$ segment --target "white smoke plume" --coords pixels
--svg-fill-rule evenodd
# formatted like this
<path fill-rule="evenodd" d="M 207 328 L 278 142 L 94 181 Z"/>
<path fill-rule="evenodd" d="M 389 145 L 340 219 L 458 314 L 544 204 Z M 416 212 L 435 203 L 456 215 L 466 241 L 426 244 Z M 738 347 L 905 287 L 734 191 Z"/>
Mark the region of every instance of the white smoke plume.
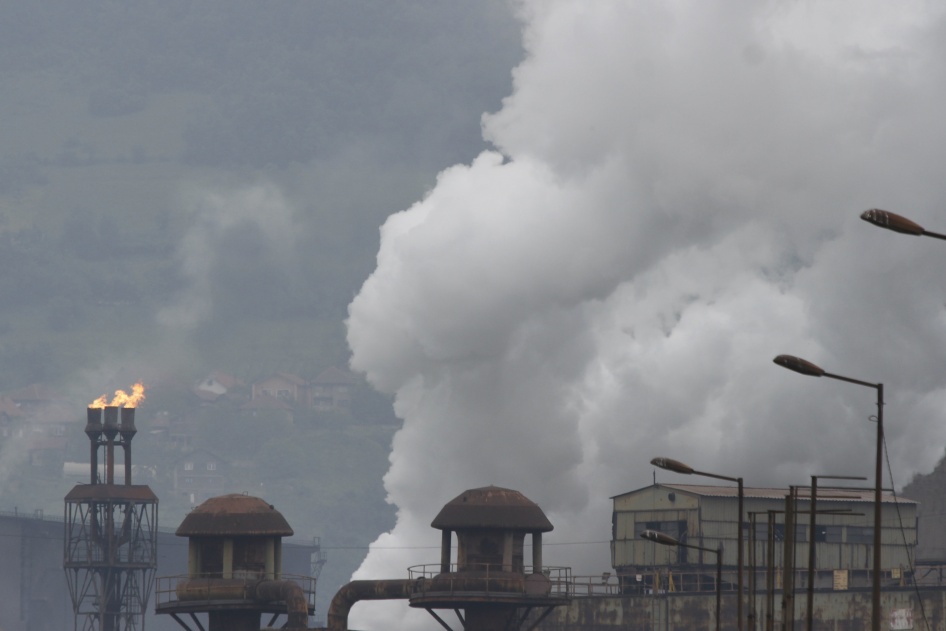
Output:
<path fill-rule="evenodd" d="M 157 323 L 172 330 L 188 331 L 210 318 L 213 311 L 211 284 L 220 249 L 219 242 L 228 230 L 251 223 L 260 230 L 272 252 L 288 256 L 294 244 L 294 209 L 275 186 L 266 184 L 228 188 L 195 184 L 188 187 L 182 193 L 183 206 L 193 218 L 193 225 L 185 235 L 178 252 L 185 284 L 176 301 L 160 310 L 156 315 Z"/>
<path fill-rule="evenodd" d="M 946 444 L 946 307 L 946 245 L 877 229 L 859 220 L 860 211 L 876 206 L 902 213 L 931 229 L 946 231 L 946 194 L 940 173 L 946 158 L 946 22 L 941 6 L 925 2 L 763 2 L 534 0 L 520 3 L 526 59 L 514 72 L 514 89 L 499 112 L 483 117 L 483 131 L 496 150 L 444 171 L 427 197 L 384 223 L 376 268 L 350 306 L 348 326 L 353 365 L 379 389 L 393 394 L 404 428 L 396 435 L 385 486 L 399 513 L 396 527 L 376 541 L 355 578 L 405 578 L 408 565 L 437 562 L 439 534 L 428 525 L 443 505 L 466 489 L 492 484 L 517 489 L 542 506 L 556 528 L 546 539 L 545 562 L 593 575 L 609 569 L 610 496 L 651 484 L 653 456 L 678 458 L 701 470 L 745 478 L 747 486 L 805 484 L 811 474 L 872 475 L 876 396 L 873 389 L 795 374 L 771 363 L 778 353 L 799 355 L 834 373 L 885 384 L 887 445 L 897 488 L 936 465 Z M 408 614 L 406 605 L 356 606 L 352 623 L 359 628 L 440 628 L 425 615 Z M 715 482 L 658 472 L 662 481 Z"/>

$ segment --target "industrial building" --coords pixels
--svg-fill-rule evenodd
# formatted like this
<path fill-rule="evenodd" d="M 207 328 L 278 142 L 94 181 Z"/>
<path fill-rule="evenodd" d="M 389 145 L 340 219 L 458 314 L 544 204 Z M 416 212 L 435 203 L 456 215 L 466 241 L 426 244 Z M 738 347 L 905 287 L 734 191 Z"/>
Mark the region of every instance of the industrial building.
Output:
<path fill-rule="evenodd" d="M 657 546 L 639 536 L 645 529 L 661 532 L 683 542 L 721 551 L 723 566 L 731 583 L 737 563 L 738 489 L 734 486 L 655 484 L 613 497 L 612 530 L 612 564 L 625 592 L 637 588 L 640 577 L 661 568 L 683 574 L 715 565 L 716 557 L 692 548 Z M 809 487 L 797 487 L 793 539 L 794 565 L 806 574 L 811 544 L 815 546 L 815 587 L 869 586 L 872 566 L 874 497 L 872 490 L 822 488 L 815 494 L 816 518 L 812 533 Z M 785 568 L 786 501 L 790 488 L 747 488 L 743 490 L 744 511 L 743 526 L 746 567 L 754 567 L 761 586 L 768 566 Z M 917 538 L 917 502 L 885 492 L 882 496 L 882 553 L 884 578 L 896 584 L 908 580 Z M 772 536 L 768 533 L 771 516 Z"/>
<path fill-rule="evenodd" d="M 612 574 L 603 574 L 599 585 L 576 583 L 576 597 L 541 623 L 541 631 L 614 631 L 627 628 L 666 631 L 711 628 L 720 594 L 723 631 L 804 627 L 806 615 L 810 611 L 814 630 L 870 628 L 874 501 L 873 490 L 818 488 L 814 496 L 815 512 L 813 529 L 810 487 L 742 488 L 743 514 L 741 538 L 738 528 L 739 487 L 735 486 L 656 484 L 612 497 Z M 942 628 L 946 618 L 946 587 L 941 569 L 916 564 L 913 557 L 917 542 L 917 503 L 886 491 L 882 495 L 882 576 L 881 607 L 885 629 Z M 744 542 L 743 598 L 738 598 L 738 542 Z M 641 536 L 646 531 L 659 532 L 680 545 L 660 545 Z M 718 554 L 722 564 L 721 580 L 716 580 Z M 742 625 L 736 624 L 743 609 Z"/>
<path fill-rule="evenodd" d="M 542 553 L 543 535 L 552 528 L 537 507 L 517 492 L 496 487 L 471 489 L 446 505 L 431 525 L 442 530 L 441 560 L 437 565 L 406 568 L 405 577 L 352 582 L 337 593 L 329 613 L 329 628 L 347 628 L 347 610 L 358 600 L 402 598 L 407 606 L 425 608 L 444 626 L 449 626 L 436 609 L 455 610 L 467 624 L 477 619 L 484 628 L 510 624 L 534 631 L 616 631 L 627 628 L 666 631 L 709 628 L 720 592 L 723 631 L 737 631 L 737 567 L 739 494 L 737 486 L 656 484 L 612 497 L 611 569 L 595 576 L 577 576 L 545 566 Z M 808 488 L 742 488 L 743 514 L 741 537 L 746 547 L 743 630 L 779 628 L 788 618 L 803 627 L 807 598 L 811 598 L 815 629 L 868 628 L 871 608 L 870 576 L 873 535 L 873 493 L 864 489 L 818 488 L 814 524 L 811 528 L 811 494 Z M 17 515 L 0 516 L 13 571 L 6 576 L 4 618 L 20 621 L 4 628 L 30 630 L 66 628 L 72 620 L 61 555 L 63 523 Z M 886 491 L 882 496 L 883 587 L 881 599 L 886 629 L 941 628 L 946 624 L 946 583 L 942 568 L 915 562 L 917 503 Z M 189 532 L 198 538 L 186 544 L 166 531 L 158 535 L 157 573 L 188 568 L 188 578 L 205 572 L 203 561 L 221 558 L 221 574 L 247 571 L 236 562 L 255 561 L 265 575 L 308 574 L 307 569 L 293 563 L 294 558 L 307 565 L 311 551 L 279 542 L 289 529 L 264 532 L 259 554 L 240 553 L 248 541 L 233 539 L 230 553 L 223 538 L 221 555 L 204 555 L 203 531 Z M 640 536 L 646 530 L 662 532 L 685 546 L 661 546 Z M 210 611 L 201 600 L 182 600 L 176 587 L 167 593 L 192 610 Z M 148 611 L 148 629 L 164 629 L 171 616 L 152 617 Z M 475 566 L 482 563 L 499 568 L 483 576 Z M 720 581 L 715 578 L 716 552 L 724 570 Z M 532 566 L 527 566 L 527 542 L 531 538 Z M 265 609 L 254 595 L 252 608 Z M 808 561 L 812 550 L 815 558 L 810 575 Z M 157 609 L 168 607 L 159 595 Z"/>

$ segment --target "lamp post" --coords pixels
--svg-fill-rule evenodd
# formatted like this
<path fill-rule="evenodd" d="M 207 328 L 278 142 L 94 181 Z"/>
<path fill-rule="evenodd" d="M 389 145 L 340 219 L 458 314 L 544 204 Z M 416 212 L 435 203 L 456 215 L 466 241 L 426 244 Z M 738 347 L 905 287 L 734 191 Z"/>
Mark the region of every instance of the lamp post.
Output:
<path fill-rule="evenodd" d="M 875 389 L 877 394 L 877 422 L 874 501 L 873 565 L 872 580 L 872 616 L 871 627 L 872 631 L 880 631 L 881 533 L 881 522 L 882 457 L 884 436 L 883 423 L 883 383 L 876 384 L 827 372 L 818 366 L 801 358 L 788 355 L 778 355 L 773 361 L 780 366 L 807 376 L 827 377 Z"/>
<path fill-rule="evenodd" d="M 651 460 L 651 464 L 659 468 L 686 475 L 696 475 L 729 481 L 736 482 L 738 487 L 737 550 L 737 631 L 743 631 L 743 575 L 744 553 L 743 518 L 744 490 L 742 477 L 730 477 L 708 472 L 698 471 L 686 464 L 673 459 L 662 457 L 658 457 Z"/>
<path fill-rule="evenodd" d="M 928 231 L 923 228 L 918 224 L 902 216 L 892 212 L 879 209 L 870 209 L 861 214 L 861 219 L 879 227 L 905 234 L 917 236 L 927 236 L 946 240 L 946 235 Z"/>
<path fill-rule="evenodd" d="M 639 534 L 644 539 L 663 545 L 689 548 L 712 553 L 716 555 L 716 579 L 715 583 L 716 598 L 715 627 L 716 631 L 720 631 L 721 586 L 722 564 L 721 546 L 716 549 L 708 548 L 685 543 L 661 532 L 653 530 L 645 530 Z"/>

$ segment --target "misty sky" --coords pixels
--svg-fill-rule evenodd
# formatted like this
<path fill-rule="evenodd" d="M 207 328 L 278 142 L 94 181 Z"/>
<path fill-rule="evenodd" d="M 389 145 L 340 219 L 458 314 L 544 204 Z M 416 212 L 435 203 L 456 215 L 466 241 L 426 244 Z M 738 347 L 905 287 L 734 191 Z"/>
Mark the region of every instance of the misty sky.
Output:
<path fill-rule="evenodd" d="M 799 355 L 834 373 L 885 384 L 887 450 L 896 488 L 934 467 L 946 446 L 946 400 L 942 372 L 946 351 L 946 248 L 937 241 L 882 231 L 858 219 L 863 210 L 878 206 L 906 215 L 930 229 L 946 231 L 941 169 L 946 157 L 946 21 L 942 7 L 923 1 L 750 2 L 525 0 L 518 3 L 526 57 L 513 73 L 514 87 L 498 111 L 483 115 L 483 135 L 494 149 L 443 171 L 427 196 L 383 223 L 377 266 L 349 307 L 348 334 L 353 364 L 379 389 L 396 395 L 396 410 L 406 423 L 395 439 L 385 486 L 398 511 L 397 526 L 377 540 L 356 578 L 400 578 L 406 566 L 423 562 L 409 546 L 437 546 L 439 534 L 428 525 L 441 506 L 465 489 L 493 484 L 518 489 L 545 509 L 556 529 L 546 538 L 545 562 L 592 574 L 609 568 L 610 496 L 652 483 L 651 457 L 670 456 L 705 471 L 744 477 L 748 486 L 806 484 L 810 475 L 873 475 L 875 390 L 833 380 L 802 377 L 771 363 L 778 353 Z M 353 610 L 353 625 L 363 628 L 393 627 L 390 615 L 405 615 L 417 627 L 438 628 L 432 620 L 398 605 L 370 605 Z M 657 481 L 713 483 L 658 471 Z"/>

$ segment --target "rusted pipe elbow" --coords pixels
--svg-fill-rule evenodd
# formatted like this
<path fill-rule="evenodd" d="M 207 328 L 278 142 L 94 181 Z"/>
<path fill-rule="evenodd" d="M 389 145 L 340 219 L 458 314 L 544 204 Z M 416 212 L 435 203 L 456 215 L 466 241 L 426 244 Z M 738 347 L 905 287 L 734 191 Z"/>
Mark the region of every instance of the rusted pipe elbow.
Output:
<path fill-rule="evenodd" d="M 390 580 L 358 580 L 349 582 L 337 592 L 330 605 L 327 615 L 327 631 L 347 631 L 348 617 L 351 608 L 358 602 L 364 600 L 384 600 L 409 599 L 415 581 L 407 579 L 394 579 Z"/>
<path fill-rule="evenodd" d="M 287 624 L 282 628 L 294 630 L 303 630 L 308 629 L 308 604 L 302 587 L 292 580 L 264 580 L 255 585 L 255 596 L 257 600 L 266 601 L 285 601 L 287 606 Z"/>

